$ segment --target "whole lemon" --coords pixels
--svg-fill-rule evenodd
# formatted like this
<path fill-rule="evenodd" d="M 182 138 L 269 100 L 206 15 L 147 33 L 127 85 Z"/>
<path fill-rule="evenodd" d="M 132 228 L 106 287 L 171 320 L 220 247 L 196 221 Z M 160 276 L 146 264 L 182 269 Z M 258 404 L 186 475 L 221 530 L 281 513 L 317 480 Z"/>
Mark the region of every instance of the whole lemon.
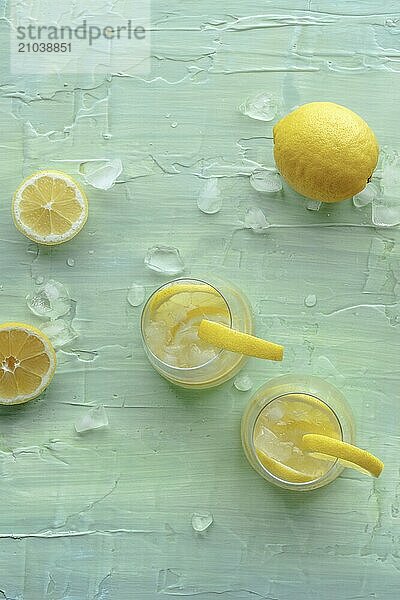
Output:
<path fill-rule="evenodd" d="M 357 114 L 345 107 L 331 102 L 312 102 L 299 107 L 281 119 L 274 127 L 274 155 L 277 166 L 281 174 L 291 187 L 301 194 L 314 200 L 326 202 L 337 202 L 351 197 L 364 189 L 377 164 L 379 149 L 375 135 L 365 121 Z"/>

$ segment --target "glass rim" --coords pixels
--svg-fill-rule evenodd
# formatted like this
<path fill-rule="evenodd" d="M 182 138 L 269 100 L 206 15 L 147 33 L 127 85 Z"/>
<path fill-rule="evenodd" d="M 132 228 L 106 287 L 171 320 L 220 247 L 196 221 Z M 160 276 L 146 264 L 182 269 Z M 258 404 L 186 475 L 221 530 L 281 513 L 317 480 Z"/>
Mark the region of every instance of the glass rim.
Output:
<path fill-rule="evenodd" d="M 321 476 L 311 480 L 302 482 L 291 482 L 275 475 L 264 466 L 259 459 L 256 450 L 254 442 L 254 433 L 256 424 L 265 407 L 278 399 L 291 394 L 300 394 L 307 395 L 323 403 L 333 414 L 339 426 L 341 436 L 341 440 L 343 440 L 343 428 L 340 420 L 335 410 L 324 400 L 322 400 L 313 394 L 308 392 L 292 391 L 277 395 L 264 404 L 255 417 L 251 425 L 251 433 L 249 443 L 251 451 L 257 462 L 257 464 L 262 470 L 266 474 L 275 482 L 296 488 L 316 486 L 314 485 L 330 478 L 329 477 L 333 470 L 337 468 L 339 464 L 337 457 L 328 470 Z M 260 390 L 259 390 L 253 395 L 255 396 Z"/>
<path fill-rule="evenodd" d="M 140 326 L 142 341 L 146 348 L 146 349 L 154 359 L 162 365 L 176 372 L 180 372 L 185 373 L 199 370 L 210 365 L 223 354 L 227 351 L 221 348 L 215 356 L 206 362 L 193 367 L 180 367 L 169 364 L 157 356 L 151 349 L 148 344 L 144 331 L 144 318 L 149 304 L 153 297 L 161 290 L 177 282 L 181 282 L 185 281 L 190 282 L 194 282 L 207 285 L 213 288 L 222 299 L 227 308 L 229 316 L 229 326 L 232 327 L 232 312 L 227 300 L 220 290 L 214 285 L 205 280 L 194 277 L 180 277 L 169 281 L 161 285 L 155 290 L 151 294 L 148 298 L 142 310 Z"/>

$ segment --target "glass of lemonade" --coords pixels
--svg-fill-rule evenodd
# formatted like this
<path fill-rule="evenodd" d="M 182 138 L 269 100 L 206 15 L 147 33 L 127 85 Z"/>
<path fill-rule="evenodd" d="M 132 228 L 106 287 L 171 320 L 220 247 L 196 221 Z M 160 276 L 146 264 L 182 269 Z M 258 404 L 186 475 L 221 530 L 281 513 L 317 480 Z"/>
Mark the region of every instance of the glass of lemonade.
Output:
<path fill-rule="evenodd" d="M 308 453 L 302 446 L 302 436 L 309 433 L 325 435 L 352 444 L 354 439 L 354 420 L 349 405 L 339 390 L 325 380 L 312 376 L 285 375 L 274 379 L 263 386 L 253 395 L 243 415 L 241 433 L 243 446 L 247 459 L 255 470 L 267 480 L 281 487 L 293 490 L 304 491 L 321 487 L 333 481 L 342 471 L 344 467 L 334 458 L 330 461 Z"/>
<path fill-rule="evenodd" d="M 149 298 L 143 310 L 141 322 L 141 330 L 144 347 L 151 364 L 160 374 L 173 383 L 188 388 L 206 388 L 216 386 L 231 378 L 240 370 L 246 359 L 243 355 L 217 348 L 200 339 L 198 335 L 198 328 L 202 319 L 214 321 L 247 334 L 253 334 L 253 322 L 250 304 L 244 294 L 230 283 L 221 280 L 211 279 L 180 278 L 169 282 L 157 289 Z"/>

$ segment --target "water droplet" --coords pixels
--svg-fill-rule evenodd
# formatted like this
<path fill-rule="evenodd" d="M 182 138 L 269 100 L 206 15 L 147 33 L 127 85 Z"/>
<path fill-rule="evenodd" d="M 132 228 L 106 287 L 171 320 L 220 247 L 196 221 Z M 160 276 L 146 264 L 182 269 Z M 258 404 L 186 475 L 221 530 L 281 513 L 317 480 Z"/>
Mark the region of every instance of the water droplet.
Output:
<path fill-rule="evenodd" d="M 244 218 L 244 228 L 253 230 L 256 233 L 265 233 L 270 226 L 270 224 L 262 210 L 255 207 L 253 207 L 248 209 Z"/>
<path fill-rule="evenodd" d="M 315 294 L 311 294 L 307 296 L 304 301 L 305 306 L 310 307 L 314 307 L 317 303 L 317 298 Z"/>
<path fill-rule="evenodd" d="M 76 266 L 75 265 L 75 259 L 71 258 L 68 258 L 66 261 L 67 266 L 72 267 Z"/>
<path fill-rule="evenodd" d="M 178 122 L 174 121 L 172 123 L 171 121 L 171 126 L 172 128 L 176 128 L 178 126 Z"/>
<path fill-rule="evenodd" d="M 219 212 L 222 206 L 222 197 L 219 189 L 218 178 L 211 178 L 206 181 L 200 191 L 198 196 L 197 205 L 200 210 L 204 213 L 209 214 L 214 214 Z"/>
<path fill-rule="evenodd" d="M 71 342 L 79 336 L 77 332 L 73 328 L 71 325 L 62 319 L 56 319 L 58 320 L 51 321 L 42 325 L 41 329 L 49 338 L 53 345 L 56 349 L 60 348 L 66 345 Z"/>
<path fill-rule="evenodd" d="M 68 291 L 63 284 L 53 280 L 48 280 L 46 284 L 38 290 L 27 296 L 27 304 L 32 313 L 43 318 L 56 319 L 67 314 L 71 309 L 71 302 Z"/>
<path fill-rule="evenodd" d="M 262 92 L 246 99 L 239 107 L 239 111 L 243 114 L 253 119 L 264 121 L 270 121 L 275 118 L 280 107 L 277 98 L 269 93 Z"/>
<path fill-rule="evenodd" d="M 198 532 L 202 532 L 208 529 L 213 522 L 213 515 L 208 512 L 204 512 L 200 513 L 193 513 L 191 523 L 192 521 L 192 526 L 194 530 Z"/>
<path fill-rule="evenodd" d="M 185 267 L 178 249 L 170 246 L 158 245 L 160 246 L 155 246 L 149 249 L 144 260 L 145 265 L 152 270 L 167 275 L 176 275 L 183 272 Z"/>
<path fill-rule="evenodd" d="M 127 300 L 130 305 L 134 307 L 140 306 L 144 302 L 145 296 L 145 290 L 144 286 L 133 283 L 130 288 L 127 295 Z"/>
<path fill-rule="evenodd" d="M 92 430 L 106 427 L 109 423 L 107 414 L 105 410 L 104 406 L 100 405 L 91 410 L 80 418 L 76 420 L 74 425 L 77 432 L 81 433 Z"/>
<path fill-rule="evenodd" d="M 370 182 L 364 189 L 353 197 L 353 205 L 357 208 L 363 207 L 369 204 L 376 199 L 379 191 L 378 186 L 376 182 Z"/>
<path fill-rule="evenodd" d="M 235 378 L 234 383 L 235 388 L 239 391 L 248 391 L 253 388 L 253 383 L 251 379 L 248 375 L 240 375 Z"/>
<path fill-rule="evenodd" d="M 312 211 L 319 211 L 322 204 L 322 202 L 317 201 L 310 199 L 308 200 L 307 201 L 306 206 L 307 210 Z"/>
<path fill-rule="evenodd" d="M 259 192 L 270 193 L 276 193 L 282 190 L 282 180 L 280 174 L 276 171 L 264 169 L 257 169 L 250 175 L 249 180 L 251 185 L 255 190 Z"/>
<path fill-rule="evenodd" d="M 123 171 L 123 165 L 121 159 L 118 158 L 114 159 L 105 159 L 89 161 L 81 163 L 79 170 L 85 182 L 95 188 L 103 190 L 107 190 L 114 186 L 116 181 Z"/>
<path fill-rule="evenodd" d="M 41 285 L 43 284 L 45 280 L 44 276 L 37 276 L 35 280 L 35 282 L 37 285 Z"/>

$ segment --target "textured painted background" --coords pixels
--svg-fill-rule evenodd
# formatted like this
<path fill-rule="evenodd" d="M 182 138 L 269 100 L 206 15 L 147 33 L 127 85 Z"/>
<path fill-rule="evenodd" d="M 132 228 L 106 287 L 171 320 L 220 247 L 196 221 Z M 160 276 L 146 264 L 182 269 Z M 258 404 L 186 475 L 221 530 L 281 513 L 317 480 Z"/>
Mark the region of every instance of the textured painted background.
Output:
<path fill-rule="evenodd" d="M 148 76 L 14 76 L 9 74 L 7 1 L 0 0 L 1 85 L 0 90 L 0 165 L 2 201 L 0 207 L 0 319 L 41 323 L 26 309 L 25 298 L 39 276 L 50 276 L 66 284 L 78 305 L 74 324 L 81 337 L 58 354 L 59 366 L 54 382 L 43 397 L 25 406 L 0 409 L 0 598 L 19 600 L 151 600 L 179 596 L 216 600 L 292 599 L 349 600 L 394 600 L 400 585 L 399 376 L 399 230 L 374 228 L 369 207 L 356 209 L 350 201 L 310 213 L 303 199 L 287 189 L 273 197 L 255 192 L 247 177 L 258 164 L 272 166 L 272 125 L 240 115 L 236 106 L 251 94 L 266 90 L 281 100 L 283 112 L 311 100 L 334 100 L 356 110 L 369 122 L 397 168 L 400 145 L 399 123 L 400 17 L 398 1 L 236 0 L 229 2 L 162 0 L 153 1 L 152 70 Z M 239 420 L 250 393 L 237 392 L 231 382 L 209 392 L 187 392 L 173 387 L 153 373 L 141 349 L 138 326 L 140 310 L 130 307 L 125 298 L 132 282 L 143 283 L 149 291 L 164 280 L 143 268 L 145 250 L 156 243 L 174 243 L 183 255 L 188 273 L 213 271 L 229 277 L 246 289 L 254 308 L 257 332 L 287 345 L 286 359 L 282 365 L 251 360 L 245 370 L 257 386 L 270 377 L 286 372 L 314 372 L 339 385 L 352 404 L 357 420 L 359 442 L 386 460 L 384 475 L 376 481 L 347 470 L 332 486 L 303 495 L 278 490 L 264 482 L 246 463 L 239 440 Z M 39 248 L 15 232 L 10 217 L 10 198 L 22 177 L 41 167 L 57 167 L 76 175 L 85 159 L 121 157 L 125 170 L 110 192 L 86 188 L 90 198 L 90 222 L 75 241 L 54 249 Z M 73 430 L 74 420 L 98 403 L 106 405 L 111 427 L 79 437 Z M 200 213 L 195 201 L 207 178 L 216 176 L 223 196 L 223 209 L 215 216 Z M 262 207 L 272 226 L 261 236 L 242 228 L 241 221 L 248 207 Z M 191 530 L 191 514 L 205 509 L 214 513 L 214 524 L 202 535 Z M 317 296 L 316 306 L 307 308 L 303 300 L 311 293 Z M 103 2 L 105 12 L 113 2 Z"/>

